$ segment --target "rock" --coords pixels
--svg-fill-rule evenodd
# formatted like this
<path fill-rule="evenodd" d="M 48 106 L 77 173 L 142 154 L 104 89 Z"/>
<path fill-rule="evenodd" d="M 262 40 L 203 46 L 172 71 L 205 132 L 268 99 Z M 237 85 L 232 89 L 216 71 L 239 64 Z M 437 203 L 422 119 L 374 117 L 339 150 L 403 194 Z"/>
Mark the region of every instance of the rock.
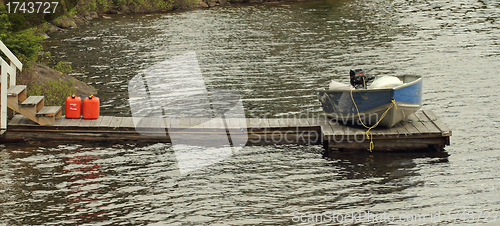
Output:
<path fill-rule="evenodd" d="M 62 73 L 51 68 L 47 66 L 36 63 L 32 63 L 33 65 L 30 71 L 31 71 L 33 78 L 38 82 L 43 84 L 49 81 L 64 80 L 73 82 L 75 90 L 75 95 L 82 96 L 97 95 L 97 90 L 93 87 L 79 80 L 72 76 Z"/>
<path fill-rule="evenodd" d="M 84 22 L 84 18 L 77 15 L 75 15 L 74 14 L 73 19 L 77 25 L 78 24 L 79 24 Z"/>
<path fill-rule="evenodd" d="M 196 7 L 205 8 L 209 8 L 209 6 L 206 2 L 202 0 L 203 1 L 199 1 L 197 5 L 196 6 Z"/>
<path fill-rule="evenodd" d="M 45 32 L 48 33 L 59 31 L 63 31 L 62 30 L 61 28 L 54 25 L 50 23 L 47 23 L 47 27 L 45 28 Z"/>
<path fill-rule="evenodd" d="M 92 11 L 89 13 L 91 18 L 94 19 L 99 18 L 99 15 L 96 13 L 98 12 Z"/>
<path fill-rule="evenodd" d="M 120 8 L 120 12 L 125 14 L 129 14 L 133 12 L 132 11 L 129 7 L 125 5 L 121 5 Z"/>
<path fill-rule="evenodd" d="M 82 18 L 84 19 L 82 20 L 89 21 L 93 19 L 92 17 L 91 17 L 89 12 L 87 12 L 79 16 Z"/>
<path fill-rule="evenodd" d="M 74 20 L 66 16 L 62 16 L 53 20 L 52 23 L 53 24 L 61 28 L 76 28 L 77 26 Z"/>
<path fill-rule="evenodd" d="M 227 5 L 228 4 L 227 0 L 218 0 L 218 3 L 222 6 Z"/>
<path fill-rule="evenodd" d="M 207 3 L 209 7 L 213 7 L 217 5 L 217 4 L 216 0 L 209 0 Z"/>

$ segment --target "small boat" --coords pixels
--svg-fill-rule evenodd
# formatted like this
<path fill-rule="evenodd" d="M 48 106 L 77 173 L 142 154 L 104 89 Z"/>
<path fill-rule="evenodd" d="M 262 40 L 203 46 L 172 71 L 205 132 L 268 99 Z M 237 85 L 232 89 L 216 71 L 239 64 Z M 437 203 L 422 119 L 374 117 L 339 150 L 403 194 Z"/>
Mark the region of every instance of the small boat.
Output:
<path fill-rule="evenodd" d="M 367 126 L 383 126 L 389 128 L 398 123 L 421 108 L 422 104 L 422 77 L 410 75 L 400 76 L 384 76 L 376 79 L 366 76 L 361 69 L 355 69 L 350 71 L 351 81 L 351 85 L 344 84 L 332 81 L 328 89 L 318 90 L 318 97 L 327 116 L 334 119 L 339 123 L 346 125 L 350 123 L 354 125 L 362 123 Z M 372 80 L 371 86 L 366 83 Z"/>

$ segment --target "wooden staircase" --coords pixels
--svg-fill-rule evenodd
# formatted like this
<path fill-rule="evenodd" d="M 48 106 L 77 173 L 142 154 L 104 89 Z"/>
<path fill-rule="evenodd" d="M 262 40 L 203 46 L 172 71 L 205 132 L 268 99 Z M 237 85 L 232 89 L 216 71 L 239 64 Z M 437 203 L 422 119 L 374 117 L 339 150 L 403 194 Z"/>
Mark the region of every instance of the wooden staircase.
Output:
<path fill-rule="evenodd" d="M 44 106 L 44 96 L 33 96 L 27 97 L 27 86 L 23 85 L 16 85 L 10 87 L 7 92 L 7 106 L 8 108 L 25 116 L 35 122 L 41 125 L 53 125 L 55 122 L 55 118 L 62 117 L 62 106 Z"/>
<path fill-rule="evenodd" d="M 7 129 L 9 109 L 10 109 L 23 115 L 35 122 L 41 125 L 50 125 L 55 124 L 55 118 L 62 117 L 62 106 L 44 107 L 44 96 L 35 96 L 27 97 L 26 85 L 16 85 L 16 76 L 17 70 L 21 71 L 23 65 L 19 60 L 5 45 L 1 40 L 0 43 L 0 50 L 7 58 L 10 63 L 4 60 L 2 56 L 0 56 L 0 136 L 4 134 Z"/>

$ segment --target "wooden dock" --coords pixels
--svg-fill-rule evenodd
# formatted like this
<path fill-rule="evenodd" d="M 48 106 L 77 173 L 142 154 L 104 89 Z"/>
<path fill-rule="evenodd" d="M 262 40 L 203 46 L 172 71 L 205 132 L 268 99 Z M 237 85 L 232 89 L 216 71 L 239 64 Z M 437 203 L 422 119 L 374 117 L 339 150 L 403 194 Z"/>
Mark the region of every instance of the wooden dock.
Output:
<path fill-rule="evenodd" d="M 246 141 L 246 145 L 289 144 L 322 144 L 328 150 L 353 150 L 368 149 L 370 141 L 366 136 L 364 127 L 342 125 L 323 116 L 314 118 L 232 118 L 226 119 L 184 118 L 146 118 L 134 123 L 134 117 L 124 117 L 102 116 L 94 120 L 57 118 L 54 125 L 39 125 L 21 115 L 16 115 L 8 123 L 8 130 L 0 139 L 1 143 L 10 142 L 69 142 L 94 141 L 115 143 L 119 142 L 172 142 L 171 137 L 180 135 L 188 138 L 195 143 L 199 143 L 215 134 L 223 134 L 234 140 Z M 391 128 L 376 128 L 371 130 L 375 151 L 409 150 L 430 148 L 435 149 L 441 149 L 450 144 L 451 131 L 431 110 L 424 110 L 411 115 L 408 119 Z"/>

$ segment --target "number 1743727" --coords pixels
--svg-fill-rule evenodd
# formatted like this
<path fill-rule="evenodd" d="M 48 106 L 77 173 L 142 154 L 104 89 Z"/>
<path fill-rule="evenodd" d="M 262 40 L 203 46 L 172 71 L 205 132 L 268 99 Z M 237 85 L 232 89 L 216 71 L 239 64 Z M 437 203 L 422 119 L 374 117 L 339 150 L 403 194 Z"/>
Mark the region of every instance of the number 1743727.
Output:
<path fill-rule="evenodd" d="M 55 13 L 59 2 L 15 2 L 13 1 L 6 4 L 8 13 L 30 13 L 28 14 L 37 13 L 42 13 L 46 14 L 51 13 Z"/>

